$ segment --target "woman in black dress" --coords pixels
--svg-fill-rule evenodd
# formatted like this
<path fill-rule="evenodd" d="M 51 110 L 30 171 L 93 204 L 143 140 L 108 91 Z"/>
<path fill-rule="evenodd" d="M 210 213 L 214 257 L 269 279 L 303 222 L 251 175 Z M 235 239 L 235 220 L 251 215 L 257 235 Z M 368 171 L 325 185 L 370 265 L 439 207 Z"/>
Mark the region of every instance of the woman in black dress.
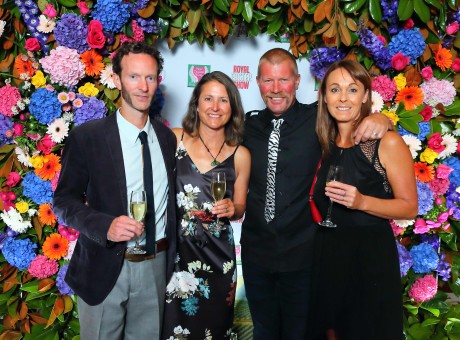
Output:
<path fill-rule="evenodd" d="M 233 312 L 236 286 L 236 260 L 233 235 L 230 219 L 239 219 L 244 215 L 250 168 L 250 155 L 248 150 L 239 144 L 242 140 L 244 113 L 238 90 L 231 79 L 222 72 L 216 71 L 204 75 L 195 87 L 182 128 L 173 130 L 177 138 L 176 163 L 177 170 L 176 191 L 178 209 L 178 230 L 179 238 L 176 268 L 167 287 L 163 339 L 198 339 L 230 339 L 232 335 Z M 225 171 L 227 184 L 224 199 L 215 202 L 211 192 L 212 171 Z"/>
<path fill-rule="evenodd" d="M 365 68 L 355 61 L 343 60 L 333 64 L 327 71 L 321 84 L 319 96 L 319 109 L 316 129 L 322 147 L 323 159 L 315 187 L 314 198 L 324 218 L 331 199 L 333 203 L 332 220 L 338 227 L 332 228 L 317 226 L 315 273 L 313 277 L 313 302 L 311 312 L 312 339 L 367 340 L 385 339 L 390 340 L 403 339 L 402 291 L 397 250 L 389 219 L 413 219 L 417 213 L 417 197 L 412 157 L 402 138 L 394 131 L 387 132 L 381 140 L 372 140 L 355 145 L 353 135 L 355 128 L 371 112 L 371 80 Z M 340 165 L 345 169 L 343 182 L 332 181 L 326 184 L 326 176 L 330 165 Z"/>

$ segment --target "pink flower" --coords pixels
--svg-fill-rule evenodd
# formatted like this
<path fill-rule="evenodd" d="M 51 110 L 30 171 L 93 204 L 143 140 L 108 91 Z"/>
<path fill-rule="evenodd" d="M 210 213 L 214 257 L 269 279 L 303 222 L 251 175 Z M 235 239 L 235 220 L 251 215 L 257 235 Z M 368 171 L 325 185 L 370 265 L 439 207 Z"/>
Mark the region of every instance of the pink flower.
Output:
<path fill-rule="evenodd" d="M 62 108 L 63 111 L 67 112 L 71 110 L 72 106 L 70 103 L 67 103 L 63 105 Z"/>
<path fill-rule="evenodd" d="M 372 80 L 372 90 L 377 92 L 381 95 L 384 102 L 388 102 L 391 101 L 395 94 L 397 89 L 396 83 L 386 75 L 382 75 L 377 77 Z"/>
<path fill-rule="evenodd" d="M 13 127 L 14 133 L 14 137 L 21 136 L 22 136 L 24 128 L 24 125 L 23 125 L 19 123 L 14 123 Z"/>
<path fill-rule="evenodd" d="M 390 220 L 390 224 L 393 231 L 393 233 L 395 237 L 403 233 L 405 229 L 399 226 L 392 220 Z"/>
<path fill-rule="evenodd" d="M 144 33 L 142 29 L 135 20 L 133 21 L 132 22 L 132 28 L 133 34 L 132 38 L 129 37 L 124 34 L 121 34 L 121 38 L 120 41 L 121 43 L 128 42 L 140 42 L 144 41 Z"/>
<path fill-rule="evenodd" d="M 70 227 L 67 227 L 63 225 L 59 225 L 58 228 L 60 235 L 67 239 L 69 241 L 74 241 L 78 239 L 80 232 Z"/>
<path fill-rule="evenodd" d="M 433 76 L 433 72 L 431 67 L 430 66 L 426 66 L 428 67 L 424 67 L 421 71 L 421 74 L 424 80 L 430 80 Z"/>
<path fill-rule="evenodd" d="M 49 259 L 43 255 L 37 255 L 34 260 L 30 263 L 28 270 L 31 275 L 37 278 L 42 279 L 49 277 L 57 273 L 59 268 L 57 261 L 53 259 Z"/>
<path fill-rule="evenodd" d="M 418 218 L 415 223 L 414 226 L 414 230 L 413 230 L 415 234 L 422 234 L 427 233 L 430 229 L 430 228 L 426 223 L 424 219 L 420 218 Z"/>
<path fill-rule="evenodd" d="M 71 91 L 68 93 L 69 97 L 70 101 L 71 101 L 75 100 L 76 96 L 75 92 Z"/>
<path fill-rule="evenodd" d="M 451 105 L 454 101 L 456 94 L 456 90 L 453 82 L 445 79 L 440 80 L 433 77 L 430 79 L 423 82 L 420 86 L 423 92 L 425 102 L 430 102 L 430 104 L 435 105 L 439 103 L 443 104 L 445 106 Z M 434 102 L 434 104 L 431 103 Z"/>
<path fill-rule="evenodd" d="M 56 171 L 56 172 L 53 178 L 50 180 L 51 184 L 51 188 L 53 192 L 55 191 L 57 186 L 59 177 L 60 175 L 60 171 Z"/>
<path fill-rule="evenodd" d="M 443 140 L 439 132 L 435 132 L 437 133 L 433 133 L 428 140 L 428 147 L 432 150 L 438 153 L 442 152 L 445 148 L 445 145 L 442 144 Z"/>
<path fill-rule="evenodd" d="M 21 97 L 19 90 L 15 87 L 10 85 L 10 84 L 5 85 L 5 86 L 0 88 L 0 114 L 2 114 L 9 117 L 13 116 L 12 108 L 16 105 L 18 101 Z"/>
<path fill-rule="evenodd" d="M 459 154 L 460 156 L 460 143 L 458 143 L 457 146 L 457 152 L 456 150 L 457 154 Z"/>
<path fill-rule="evenodd" d="M 447 191 L 449 187 L 450 183 L 449 179 L 435 178 L 429 182 L 429 185 L 432 191 L 438 196 L 444 195 Z"/>
<path fill-rule="evenodd" d="M 404 69 L 410 61 L 410 58 L 405 56 L 400 52 L 398 52 L 392 57 L 391 62 L 392 67 L 396 70 L 400 71 Z"/>
<path fill-rule="evenodd" d="M 429 220 L 426 221 L 428 227 L 430 228 L 428 229 L 436 229 L 440 227 L 441 225 L 441 223 Z"/>
<path fill-rule="evenodd" d="M 0 198 L 3 204 L 5 212 L 6 210 L 7 212 L 10 208 L 14 208 L 15 206 L 14 200 L 16 199 L 16 194 L 15 196 L 14 192 L 7 192 L 4 191 L 0 192 Z"/>
<path fill-rule="evenodd" d="M 430 105 L 426 105 L 422 110 L 420 113 L 420 114 L 423 118 L 423 122 L 429 122 L 432 117 L 433 110 Z"/>
<path fill-rule="evenodd" d="M 78 3 L 76 4 L 80 11 L 81 15 L 85 15 L 89 13 L 90 11 L 85 1 L 78 1 L 80 2 L 76 2 Z"/>
<path fill-rule="evenodd" d="M 26 133 L 26 136 L 31 139 L 31 140 L 36 141 L 40 140 L 41 136 L 39 133 Z"/>
<path fill-rule="evenodd" d="M 437 168 L 436 169 L 436 177 L 439 178 L 444 179 L 448 179 L 449 175 L 453 170 L 453 169 L 448 166 L 444 164 L 439 164 Z"/>
<path fill-rule="evenodd" d="M 437 291 L 437 282 L 433 275 L 428 275 L 424 277 L 416 279 L 415 281 L 409 290 L 408 295 L 418 303 L 430 300 L 436 295 Z"/>
<path fill-rule="evenodd" d="M 50 135 L 46 134 L 37 144 L 37 149 L 47 155 L 51 153 L 52 149 L 56 144 L 57 143 L 53 142 Z"/>
<path fill-rule="evenodd" d="M 456 57 L 458 58 L 455 58 L 453 62 L 451 67 L 454 72 L 460 72 L 460 58 Z"/>
<path fill-rule="evenodd" d="M 103 27 L 100 21 L 96 20 L 91 20 L 88 26 L 88 30 L 87 41 L 90 47 L 91 47 L 95 49 L 99 49 L 104 47 L 106 40 L 105 36 L 103 32 Z"/>
<path fill-rule="evenodd" d="M 10 187 L 12 187 L 16 186 L 17 183 L 21 180 L 21 176 L 16 172 L 11 171 L 5 183 Z"/>
<path fill-rule="evenodd" d="M 83 106 L 83 102 L 82 99 L 78 98 L 76 98 L 73 102 L 74 109 L 75 108 L 79 108 Z"/>
<path fill-rule="evenodd" d="M 377 37 L 385 46 L 387 43 L 387 42 L 384 36 L 378 35 Z"/>
<path fill-rule="evenodd" d="M 24 46 L 26 50 L 33 52 L 35 52 L 39 51 L 41 47 L 37 38 L 28 38 L 26 41 L 25 46 Z"/>
<path fill-rule="evenodd" d="M 414 22 L 413 20 L 409 18 L 409 19 L 404 22 L 403 28 L 406 30 L 411 29 L 413 26 L 414 28 Z"/>
<path fill-rule="evenodd" d="M 52 50 L 49 55 L 41 59 L 40 62 L 45 72 L 49 74 L 52 82 L 59 85 L 69 87 L 77 85 L 79 80 L 81 80 L 85 75 L 85 64 L 80 60 L 80 56 L 76 50 L 61 46 L 59 46 Z"/>
<path fill-rule="evenodd" d="M 436 205 L 441 205 L 443 202 L 442 198 L 440 197 L 436 197 L 435 202 Z"/>
<path fill-rule="evenodd" d="M 43 14 L 47 16 L 51 19 L 55 18 L 57 15 L 57 14 L 56 10 L 55 10 L 53 5 L 47 3 L 45 11 L 43 11 Z"/>
<path fill-rule="evenodd" d="M 450 35 L 454 35 L 459 29 L 459 23 L 456 21 L 454 21 L 454 22 L 447 26 L 446 29 L 446 33 Z"/>
<path fill-rule="evenodd" d="M 449 212 L 442 212 L 442 213 L 438 215 L 437 220 L 437 221 L 442 223 L 446 222 L 449 216 Z"/>

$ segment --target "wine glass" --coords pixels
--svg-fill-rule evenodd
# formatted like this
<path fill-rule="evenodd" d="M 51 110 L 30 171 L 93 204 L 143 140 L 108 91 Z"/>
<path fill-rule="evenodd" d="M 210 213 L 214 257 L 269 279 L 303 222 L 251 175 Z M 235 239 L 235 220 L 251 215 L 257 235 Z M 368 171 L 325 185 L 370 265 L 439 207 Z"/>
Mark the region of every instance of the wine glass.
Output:
<path fill-rule="evenodd" d="M 226 175 L 224 171 L 213 171 L 212 173 L 211 186 L 211 192 L 213 197 L 215 201 L 216 202 L 223 199 L 225 194 L 226 188 Z M 219 219 L 217 216 L 217 224 L 219 223 Z"/>
<path fill-rule="evenodd" d="M 139 222 L 143 221 L 146 214 L 147 207 L 146 194 L 145 190 L 135 190 L 131 192 L 130 203 L 130 207 L 131 217 Z M 139 246 L 139 237 L 135 237 L 135 245 L 127 249 L 127 252 L 131 254 L 144 254 L 147 252 Z"/>
<path fill-rule="evenodd" d="M 331 165 L 329 168 L 326 183 L 330 182 L 331 181 L 342 181 L 343 179 L 343 167 L 341 166 L 335 165 Z M 318 223 L 319 225 L 332 228 L 337 227 L 337 226 L 331 219 L 331 211 L 333 203 L 331 199 L 330 201 L 327 213 L 326 219 Z"/>

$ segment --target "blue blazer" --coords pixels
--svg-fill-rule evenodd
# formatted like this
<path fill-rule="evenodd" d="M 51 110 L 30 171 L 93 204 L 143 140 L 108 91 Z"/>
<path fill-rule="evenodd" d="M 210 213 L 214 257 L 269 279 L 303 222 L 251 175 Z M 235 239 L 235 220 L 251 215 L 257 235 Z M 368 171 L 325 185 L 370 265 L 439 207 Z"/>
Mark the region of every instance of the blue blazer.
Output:
<path fill-rule="evenodd" d="M 126 242 L 112 242 L 107 240 L 107 233 L 111 223 L 116 217 L 127 214 L 128 208 L 125 172 L 120 137 L 115 113 L 105 118 L 91 121 L 73 129 L 68 137 L 63 151 L 61 173 L 53 201 L 54 211 L 65 224 L 78 230 L 80 235 L 70 262 L 65 280 L 78 296 L 90 305 L 97 305 L 104 300 L 115 285 L 123 264 Z M 169 187 L 166 232 L 168 241 L 166 281 L 172 275 L 176 253 L 175 157 L 176 138 L 170 129 L 158 121 L 150 119 L 159 141 L 166 167 Z"/>

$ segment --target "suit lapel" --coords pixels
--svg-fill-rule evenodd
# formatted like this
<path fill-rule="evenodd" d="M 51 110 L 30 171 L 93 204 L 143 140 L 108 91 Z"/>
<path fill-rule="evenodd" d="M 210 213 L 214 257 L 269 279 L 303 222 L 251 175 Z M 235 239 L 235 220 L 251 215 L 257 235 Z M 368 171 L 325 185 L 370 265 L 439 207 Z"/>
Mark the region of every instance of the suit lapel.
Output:
<path fill-rule="evenodd" d="M 127 191 L 125 173 L 123 156 L 120 137 L 115 113 L 113 113 L 107 117 L 106 124 L 105 140 L 111 157 L 113 165 L 117 183 L 119 187 L 120 198 L 122 203 L 123 203 L 124 211 L 127 212 Z"/>

